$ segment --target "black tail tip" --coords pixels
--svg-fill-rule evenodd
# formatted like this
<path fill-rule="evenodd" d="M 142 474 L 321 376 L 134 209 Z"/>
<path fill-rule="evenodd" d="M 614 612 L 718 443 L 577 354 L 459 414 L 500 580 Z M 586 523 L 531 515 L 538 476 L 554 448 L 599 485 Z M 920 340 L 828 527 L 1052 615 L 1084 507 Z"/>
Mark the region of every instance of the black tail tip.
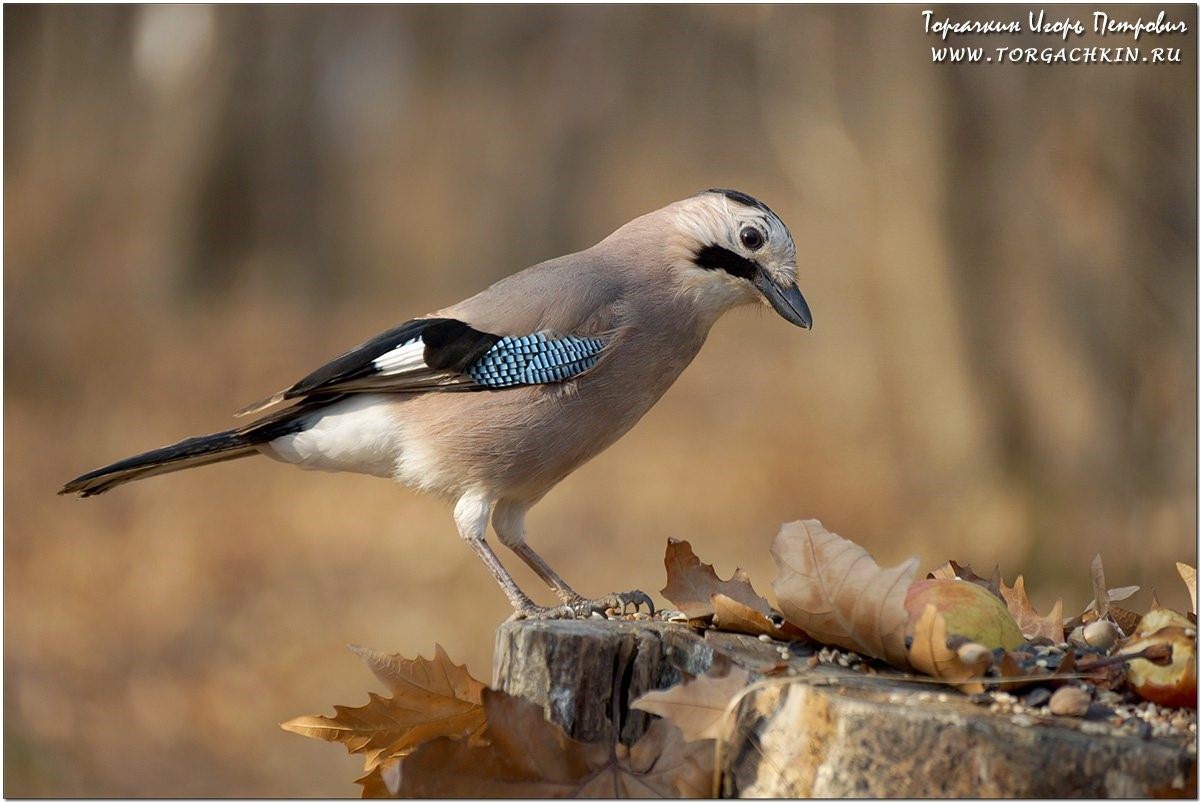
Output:
<path fill-rule="evenodd" d="M 111 488 L 112 484 L 106 483 L 89 485 L 88 480 L 90 475 L 84 475 L 68 482 L 58 491 L 56 495 L 63 496 L 77 495 L 82 498 L 88 498 L 102 493 Z"/>

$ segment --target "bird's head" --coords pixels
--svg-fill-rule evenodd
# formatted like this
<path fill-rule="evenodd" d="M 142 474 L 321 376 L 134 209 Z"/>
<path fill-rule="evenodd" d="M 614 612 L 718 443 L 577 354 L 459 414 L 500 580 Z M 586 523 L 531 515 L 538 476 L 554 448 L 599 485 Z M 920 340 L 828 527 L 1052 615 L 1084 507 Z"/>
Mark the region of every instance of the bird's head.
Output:
<path fill-rule="evenodd" d="M 787 227 L 769 207 L 749 195 L 733 190 L 714 188 L 663 209 L 679 234 L 674 238 L 672 264 L 679 286 L 715 317 L 732 307 L 749 303 L 768 303 L 784 319 L 803 328 L 811 328 L 811 312 L 797 285 L 795 244 Z"/>

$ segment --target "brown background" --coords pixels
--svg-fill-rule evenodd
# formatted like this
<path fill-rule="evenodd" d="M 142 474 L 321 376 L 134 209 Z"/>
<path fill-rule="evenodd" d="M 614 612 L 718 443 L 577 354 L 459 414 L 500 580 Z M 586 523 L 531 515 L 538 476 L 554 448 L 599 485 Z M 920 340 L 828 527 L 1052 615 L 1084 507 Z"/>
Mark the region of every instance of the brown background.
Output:
<path fill-rule="evenodd" d="M 774 574 L 767 547 L 781 521 L 815 516 L 890 564 L 916 553 L 926 568 L 950 557 L 1025 577 L 1040 608 L 1062 594 L 1071 613 L 1089 600 L 1088 561 L 1102 552 L 1112 585 L 1139 584 L 1179 607 L 1185 600 L 1172 563 L 1196 558 L 1196 203 L 1195 7 L 1166 7 L 1192 31 L 1139 45 L 1183 47 L 1182 65 L 933 65 L 917 7 L 239 8 L 5 7 L 5 795 L 352 794 L 356 765 L 337 748 L 283 733 L 278 721 L 364 700 L 375 684 L 345 643 L 430 656 L 436 641 L 486 679 L 494 625 L 509 613 L 503 597 L 457 537 L 444 504 L 366 477 L 302 473 L 258 458 L 147 482 L 86 502 L 52 495 L 66 478 L 120 456 L 229 425 L 229 414 L 387 326 L 454 301 L 534 262 L 589 245 L 628 219 L 709 186 L 733 186 L 765 199 L 791 225 L 816 329 L 802 333 L 768 313 L 732 313 L 663 402 L 625 440 L 563 483 L 530 517 L 532 543 L 584 592 L 661 587 L 665 538 L 685 537 L 725 575 L 740 563 L 764 591 Z M 1026 8 L 942 8 L 954 18 L 1024 18 Z M 962 37 L 957 44 L 1060 44 L 1056 38 Z M 1072 45 L 1131 44 L 1090 34 Z M 1110 8 L 1120 18 L 1159 10 Z M 1087 6 L 1047 12 L 1090 17 Z"/>

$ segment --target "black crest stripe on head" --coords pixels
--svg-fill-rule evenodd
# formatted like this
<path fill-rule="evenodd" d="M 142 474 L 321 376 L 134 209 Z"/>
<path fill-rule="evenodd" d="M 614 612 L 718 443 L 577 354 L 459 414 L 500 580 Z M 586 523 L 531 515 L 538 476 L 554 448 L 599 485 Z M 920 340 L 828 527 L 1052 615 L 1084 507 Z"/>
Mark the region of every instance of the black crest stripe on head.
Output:
<path fill-rule="evenodd" d="M 722 270 L 734 276 L 746 279 L 752 279 L 760 270 L 758 263 L 716 244 L 709 244 L 702 247 L 693 258 L 693 262 L 701 268 L 713 270 Z"/>
<path fill-rule="evenodd" d="M 755 198 L 749 195 L 739 191 L 730 189 L 709 189 L 708 192 L 716 193 L 720 194 L 729 199 L 744 206 L 757 209 L 773 215 L 773 211 L 763 203 Z"/>

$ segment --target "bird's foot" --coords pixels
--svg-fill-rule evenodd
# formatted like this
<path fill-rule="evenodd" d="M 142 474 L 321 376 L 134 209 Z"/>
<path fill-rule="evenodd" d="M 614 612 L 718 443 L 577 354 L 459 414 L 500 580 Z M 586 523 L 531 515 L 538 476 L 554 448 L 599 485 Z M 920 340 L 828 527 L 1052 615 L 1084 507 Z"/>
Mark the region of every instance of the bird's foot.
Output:
<path fill-rule="evenodd" d="M 614 593 L 595 599 L 589 599 L 579 596 L 567 600 L 561 605 L 549 607 L 531 604 L 515 612 L 508 620 L 552 620 L 589 618 L 594 614 L 604 615 L 611 610 L 615 610 L 619 616 L 628 613 L 630 605 L 636 613 L 643 604 L 648 608 L 649 614 L 653 616 L 655 609 L 653 603 L 647 594 L 639 590 L 632 590 L 626 592 Z"/>

